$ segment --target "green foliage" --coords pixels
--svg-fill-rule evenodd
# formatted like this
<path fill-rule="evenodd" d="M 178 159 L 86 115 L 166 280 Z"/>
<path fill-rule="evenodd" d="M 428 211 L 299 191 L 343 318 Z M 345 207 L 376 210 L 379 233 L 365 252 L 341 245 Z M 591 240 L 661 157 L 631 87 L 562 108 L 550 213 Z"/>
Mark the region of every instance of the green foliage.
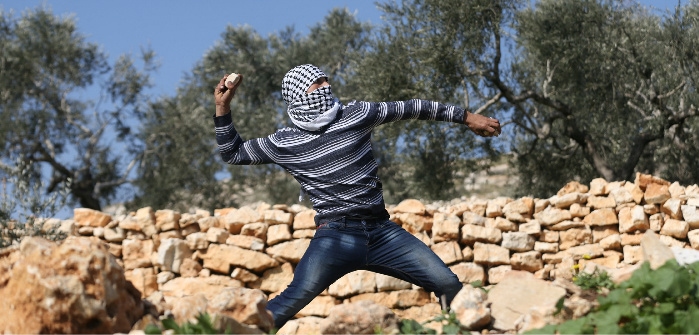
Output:
<path fill-rule="evenodd" d="M 599 271 L 596 269 L 593 273 L 589 273 L 583 272 L 579 273 L 573 277 L 573 282 L 577 285 L 583 289 L 589 289 L 594 290 L 599 292 L 603 288 L 612 289 L 616 286 L 609 276 L 607 272 L 603 271 Z"/>
<path fill-rule="evenodd" d="M 175 334 L 230 334 L 230 331 L 223 332 L 215 327 L 214 327 L 212 319 L 208 313 L 199 313 L 196 318 L 196 322 L 193 323 L 188 321 L 180 325 L 172 319 L 167 318 L 162 320 L 162 329 L 156 325 L 148 325 L 144 331 L 147 334 L 162 334 L 164 330 L 171 330 Z"/>
<path fill-rule="evenodd" d="M 155 69 L 153 51 L 143 50 L 143 69 L 139 69 L 130 56 L 122 56 L 113 64 L 109 64 L 107 55 L 102 52 L 97 44 L 89 42 L 78 32 L 74 19 L 56 17 L 50 10 L 40 9 L 26 11 L 19 17 L 4 11 L 0 12 L 0 88 L 0 117 L 3 121 L 0 127 L 0 166 L 11 170 L 15 162 L 31 163 L 30 169 L 36 172 L 30 176 L 32 184 L 43 180 L 48 194 L 68 186 L 70 203 L 93 209 L 100 209 L 103 202 L 115 198 L 118 186 L 127 183 L 129 170 L 135 163 L 138 155 L 126 155 L 120 146 L 133 146 L 133 117 L 138 117 L 147 98 L 143 92 L 150 85 L 148 73 Z M 93 88 L 99 88 L 99 93 L 91 99 L 77 99 Z"/>
<path fill-rule="evenodd" d="M 442 334 L 462 334 L 468 331 L 463 325 L 461 325 L 453 311 L 448 312 L 442 311 L 441 314 L 427 321 L 420 323 L 411 319 L 402 319 L 399 323 L 399 334 L 437 334 L 436 330 L 427 327 L 424 325 L 434 322 L 442 323 Z"/>
<path fill-rule="evenodd" d="M 60 202 L 65 198 L 68 189 L 64 188 L 47 197 L 43 191 L 44 185 L 40 183 L 34 183 L 29 176 L 32 172 L 29 166 L 19 162 L 13 170 L 0 171 L 0 175 L 5 174 L 1 181 L 2 192 L 0 196 L 0 248 L 18 244 L 26 236 L 39 236 L 54 241 L 61 240 L 67 237 L 65 233 L 58 231 L 58 226 L 46 225 L 46 218 L 52 217 L 64 203 Z"/>
<path fill-rule="evenodd" d="M 610 291 L 608 295 L 598 298 L 599 306 L 591 313 L 582 318 L 565 322 L 559 325 L 551 325 L 529 332 L 533 334 L 547 333 L 576 334 L 646 334 L 651 333 L 674 334 L 694 334 L 699 332 L 699 324 L 695 321 L 699 319 L 699 262 L 681 267 L 675 260 L 671 260 L 655 270 L 651 270 L 649 263 L 644 263 L 629 280 Z"/>

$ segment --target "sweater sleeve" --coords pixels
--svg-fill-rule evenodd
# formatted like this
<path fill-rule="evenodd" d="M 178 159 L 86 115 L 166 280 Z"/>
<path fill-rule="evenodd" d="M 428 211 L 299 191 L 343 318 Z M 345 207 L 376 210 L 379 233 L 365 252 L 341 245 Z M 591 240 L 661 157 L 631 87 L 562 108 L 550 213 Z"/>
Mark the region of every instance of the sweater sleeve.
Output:
<path fill-rule="evenodd" d="M 221 157 L 226 163 L 236 165 L 256 165 L 260 164 L 275 163 L 268 151 L 272 149 L 272 143 L 266 138 L 258 138 L 250 140 L 243 140 L 232 124 L 232 118 L 230 113 L 222 116 L 214 116 L 216 139 Z"/>
<path fill-rule="evenodd" d="M 432 101 L 415 99 L 405 101 L 383 102 L 360 102 L 360 108 L 365 110 L 369 119 L 373 119 L 376 125 L 403 120 L 408 120 L 415 119 L 422 120 L 451 122 L 463 124 L 465 116 L 465 110 L 459 107 Z"/>

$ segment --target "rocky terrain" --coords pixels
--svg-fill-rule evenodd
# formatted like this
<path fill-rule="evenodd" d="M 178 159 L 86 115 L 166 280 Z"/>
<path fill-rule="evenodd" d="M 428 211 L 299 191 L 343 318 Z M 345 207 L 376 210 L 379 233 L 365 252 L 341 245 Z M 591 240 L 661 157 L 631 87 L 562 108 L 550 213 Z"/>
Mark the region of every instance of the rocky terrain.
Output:
<path fill-rule="evenodd" d="M 0 333 L 137 333 L 162 318 L 173 318 L 179 323 L 191 321 L 202 311 L 214 316 L 217 326 L 238 333 L 268 333 L 273 323 L 265 308 L 267 299 L 281 292 L 291 280 L 294 269 L 314 234 L 314 211 L 299 205 L 261 205 L 186 213 L 148 207 L 120 216 L 78 207 L 70 220 L 46 220 L 45 229 L 56 227 L 70 236 L 59 244 L 39 238 L 26 238 L 19 244 L 0 251 L 0 318 Z M 476 332 L 516 333 L 584 315 L 594 306 L 595 299 L 570 281 L 577 272 L 604 270 L 617 282 L 625 281 L 644 260 L 657 265 L 673 257 L 692 258 L 699 247 L 699 185 L 684 186 L 640 173 L 633 182 L 594 180 L 588 185 L 570 182 L 548 199 L 496 197 L 491 199 L 458 199 L 445 204 L 426 204 L 411 198 L 388 208 L 392 219 L 432 248 L 458 276 L 465 286 L 450 307 L 461 324 Z M 440 306 L 433 295 L 398 279 L 358 270 L 338 280 L 277 332 L 281 334 L 309 334 L 397 332 L 400 319 L 413 319 L 441 332 L 443 323 L 431 320 L 440 315 Z M 564 312 L 554 316 L 555 304 L 564 297 Z M 468 284 L 480 283 L 485 289 Z"/>

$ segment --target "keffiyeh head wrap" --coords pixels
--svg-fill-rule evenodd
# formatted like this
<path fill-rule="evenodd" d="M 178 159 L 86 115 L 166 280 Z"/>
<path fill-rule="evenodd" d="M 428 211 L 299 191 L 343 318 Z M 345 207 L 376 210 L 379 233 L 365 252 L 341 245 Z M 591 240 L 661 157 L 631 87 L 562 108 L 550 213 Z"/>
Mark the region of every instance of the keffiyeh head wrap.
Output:
<path fill-rule="evenodd" d="M 282 84 L 282 95 L 287 105 L 287 112 L 292 122 L 300 128 L 312 131 L 317 130 L 333 121 L 341 105 L 338 100 L 334 98 L 330 86 L 321 87 L 310 93 L 306 93 L 307 89 L 319 78 L 328 76 L 316 66 L 310 64 L 306 64 L 295 67 L 284 76 Z"/>

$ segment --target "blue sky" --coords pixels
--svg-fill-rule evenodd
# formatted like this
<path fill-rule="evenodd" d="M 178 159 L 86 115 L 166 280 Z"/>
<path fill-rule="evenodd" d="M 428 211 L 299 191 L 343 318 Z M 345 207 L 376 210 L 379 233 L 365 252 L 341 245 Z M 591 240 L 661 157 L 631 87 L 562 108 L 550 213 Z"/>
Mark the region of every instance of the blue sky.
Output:
<path fill-rule="evenodd" d="M 62 17 L 71 15 L 76 19 L 78 29 L 89 41 L 100 45 L 112 60 L 124 53 L 130 53 L 135 57 L 139 56 L 141 47 L 150 46 L 156 53 L 161 67 L 153 77 L 155 94 L 173 95 L 184 73 L 189 72 L 197 61 L 219 40 L 226 27 L 248 25 L 264 37 L 292 25 L 300 34 L 307 34 L 310 27 L 321 21 L 333 7 L 347 8 L 361 20 L 379 24 L 381 14 L 372 1 L 309 1 L 305 0 L 219 1 L 120 0 L 116 1 L 75 0 L 3 0 L 0 5 L 5 11 L 14 10 L 17 15 L 27 9 L 33 9 L 43 5 L 52 10 L 54 14 Z"/>
<path fill-rule="evenodd" d="M 6 11 L 13 10 L 16 14 L 42 6 L 51 9 L 56 16 L 72 16 L 76 19 L 78 29 L 89 41 L 100 45 L 112 60 L 125 53 L 138 56 L 142 47 L 149 47 L 156 52 L 160 65 L 158 72 L 153 75 L 154 87 L 152 92 L 156 95 L 174 95 L 180 80 L 220 37 L 227 25 L 236 26 L 249 25 L 263 37 L 293 25 L 299 33 L 306 34 L 309 28 L 322 20 L 332 8 L 346 8 L 355 13 L 360 21 L 367 21 L 377 25 L 381 24 L 381 13 L 372 0 L 345 0 L 311 1 L 307 0 L 209 1 L 120 0 L 114 1 L 79 0 L 4 0 L 0 5 Z M 640 3 L 661 9 L 672 8 L 677 4 L 677 0 L 641 0 Z"/>

